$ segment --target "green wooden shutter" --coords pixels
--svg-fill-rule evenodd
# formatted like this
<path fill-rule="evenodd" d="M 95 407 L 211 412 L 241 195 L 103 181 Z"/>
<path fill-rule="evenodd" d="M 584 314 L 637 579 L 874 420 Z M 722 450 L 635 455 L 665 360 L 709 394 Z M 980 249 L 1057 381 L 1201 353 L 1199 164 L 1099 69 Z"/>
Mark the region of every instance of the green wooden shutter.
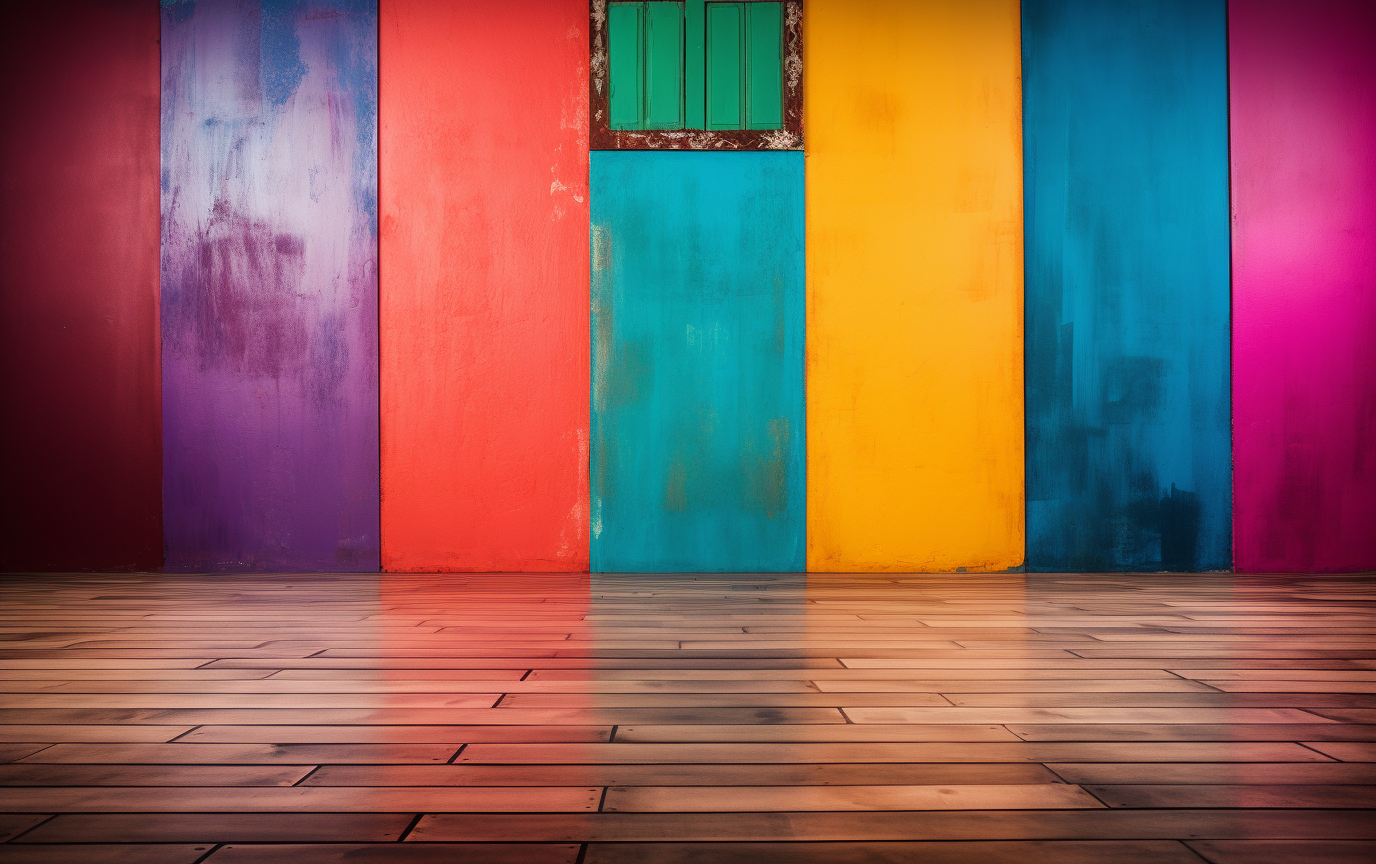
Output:
<path fill-rule="evenodd" d="M 610 128 L 625 130 L 672 130 L 677 129 L 742 130 L 780 129 L 783 124 L 782 53 L 782 4 L 777 2 L 711 2 L 707 0 L 666 1 L 609 3 Z"/>
<path fill-rule="evenodd" d="M 782 31 L 781 4 L 769 2 L 744 3 L 746 12 L 747 58 L 746 84 L 747 102 L 747 128 L 754 130 L 782 129 Z"/>
<path fill-rule="evenodd" d="M 708 3 L 706 9 L 707 74 L 706 79 L 706 129 L 711 130 L 742 129 L 743 88 L 744 18 L 743 3 Z"/>
<path fill-rule="evenodd" d="M 681 2 L 647 2 L 646 6 L 645 45 L 645 128 L 659 130 L 684 128 L 683 108 L 684 94 L 683 64 L 684 60 L 684 10 Z"/>
<path fill-rule="evenodd" d="M 706 7 L 706 128 L 710 130 L 765 130 L 783 128 L 782 55 L 782 4 L 774 2 L 707 2 Z"/>
<path fill-rule="evenodd" d="M 643 3 L 612 3 L 608 9 L 608 25 L 610 77 L 610 129 L 644 129 L 644 101 L 642 89 L 643 73 L 642 51 L 643 39 Z"/>
<path fill-rule="evenodd" d="M 685 128 L 699 130 L 705 129 L 706 94 L 705 90 L 706 70 L 706 24 L 705 0 L 685 0 L 685 61 L 684 82 Z"/>

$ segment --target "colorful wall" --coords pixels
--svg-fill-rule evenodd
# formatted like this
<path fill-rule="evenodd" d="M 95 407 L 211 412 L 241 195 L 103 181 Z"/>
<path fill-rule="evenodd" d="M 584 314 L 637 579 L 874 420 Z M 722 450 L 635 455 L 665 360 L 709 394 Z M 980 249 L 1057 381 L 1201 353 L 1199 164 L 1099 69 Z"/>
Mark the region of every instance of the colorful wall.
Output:
<path fill-rule="evenodd" d="M 588 566 L 589 281 L 588 256 L 588 9 L 585 1 L 498 3 L 488 1 L 381 0 L 380 17 L 382 557 L 387 570 L 586 570 Z"/>
<path fill-rule="evenodd" d="M 1026 207 L 1027 565 L 1032 571 L 1217 570 L 1231 566 L 1229 343 L 1228 97 L 1226 10 L 1224 0 L 1140 0 L 1127 4 L 1094 0 L 1026 0 L 1023 5 L 1024 135 Z"/>
<path fill-rule="evenodd" d="M 815 0 L 806 6 L 806 110 L 808 210 L 808 567 L 815 570 L 1004 570 L 1023 562 L 1022 223 L 1018 0 Z"/>
<path fill-rule="evenodd" d="M 31 4 L 4 34 L 6 136 L 0 137 L 0 398 L 8 411 L 0 429 L 0 568 L 7 570 L 676 571 L 1165 570 L 1356 571 L 1376 569 L 1376 60 L 1376 12 L 1363 0 L 808 0 L 802 25 L 803 149 L 774 152 L 590 150 L 595 27 L 602 0 L 185 0 L 116 4 L 81 1 L 50 10 Z M 727 147 L 766 136 L 736 130 L 714 140 Z"/>
<path fill-rule="evenodd" d="M 162 6 L 162 225 L 163 491 L 166 567 L 171 570 L 359 570 L 379 566 L 377 263 L 377 24 L 375 6 L 362 0 L 187 0 Z"/>
<path fill-rule="evenodd" d="M 1237 0 L 1230 5 L 1231 159 L 1233 215 L 1233 323 L 1236 562 L 1239 569 L 1274 571 L 1359 570 L 1376 568 L 1376 49 L 1376 5 L 1360 0 L 1317 0 L 1309 3 Z"/>
<path fill-rule="evenodd" d="M 598 571 L 798 571 L 805 566 L 805 441 L 803 353 L 803 155 L 796 152 L 598 151 L 592 159 L 592 566 Z"/>
<path fill-rule="evenodd" d="M 61 4 L 30 3 L 8 8 L 0 35 L 0 66 L 7 84 L 0 93 L 0 275 L 0 510 L 0 571 L 150 569 L 162 563 L 162 533 L 158 329 L 158 6 L 76 0 Z"/>

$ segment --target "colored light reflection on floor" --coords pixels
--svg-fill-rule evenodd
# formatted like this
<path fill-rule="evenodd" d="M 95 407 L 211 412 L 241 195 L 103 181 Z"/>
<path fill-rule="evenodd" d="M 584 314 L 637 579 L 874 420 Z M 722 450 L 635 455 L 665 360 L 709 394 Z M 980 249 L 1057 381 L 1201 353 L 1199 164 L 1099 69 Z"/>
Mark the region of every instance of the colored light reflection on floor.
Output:
<path fill-rule="evenodd" d="M 233 577 L 132 575 L 9 578 L 0 584 L 6 647 L 0 650 L 0 813 L 9 838 L 0 860 L 288 861 L 840 862 L 865 861 L 1272 861 L 1303 844 L 1308 861 L 1364 860 L 1372 842 L 1376 744 L 1376 588 L 1370 579 L 1341 577 L 973 575 L 962 576 L 312 575 Z"/>

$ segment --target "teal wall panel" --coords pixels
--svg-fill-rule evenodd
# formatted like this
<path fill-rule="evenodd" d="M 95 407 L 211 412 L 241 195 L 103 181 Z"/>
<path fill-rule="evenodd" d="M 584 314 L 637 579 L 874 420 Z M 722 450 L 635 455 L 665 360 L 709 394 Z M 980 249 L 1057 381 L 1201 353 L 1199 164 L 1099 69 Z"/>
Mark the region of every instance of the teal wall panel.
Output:
<path fill-rule="evenodd" d="M 800 571 L 805 567 L 804 264 L 804 166 L 801 152 L 687 152 L 601 151 L 591 153 L 593 362 L 591 467 L 592 519 L 591 560 L 594 571 Z"/>
<path fill-rule="evenodd" d="M 1027 0 L 1023 3 L 1026 317 L 1026 433 L 1028 568 L 1043 571 L 1213 570 L 1231 566 L 1228 123 L 1227 34 L 1225 0 L 1139 0 L 1130 4 L 1085 0 Z"/>

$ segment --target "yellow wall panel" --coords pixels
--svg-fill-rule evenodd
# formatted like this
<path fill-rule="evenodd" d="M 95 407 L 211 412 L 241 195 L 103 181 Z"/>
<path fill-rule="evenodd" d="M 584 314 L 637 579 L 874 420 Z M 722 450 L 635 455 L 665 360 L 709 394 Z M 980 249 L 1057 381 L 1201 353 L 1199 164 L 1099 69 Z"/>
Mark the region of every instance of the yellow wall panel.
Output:
<path fill-rule="evenodd" d="M 1022 564 L 1024 556 L 1021 105 L 1019 3 L 1015 0 L 808 0 L 805 26 L 807 231 L 808 565 L 812 571 L 1000 570 Z"/>

